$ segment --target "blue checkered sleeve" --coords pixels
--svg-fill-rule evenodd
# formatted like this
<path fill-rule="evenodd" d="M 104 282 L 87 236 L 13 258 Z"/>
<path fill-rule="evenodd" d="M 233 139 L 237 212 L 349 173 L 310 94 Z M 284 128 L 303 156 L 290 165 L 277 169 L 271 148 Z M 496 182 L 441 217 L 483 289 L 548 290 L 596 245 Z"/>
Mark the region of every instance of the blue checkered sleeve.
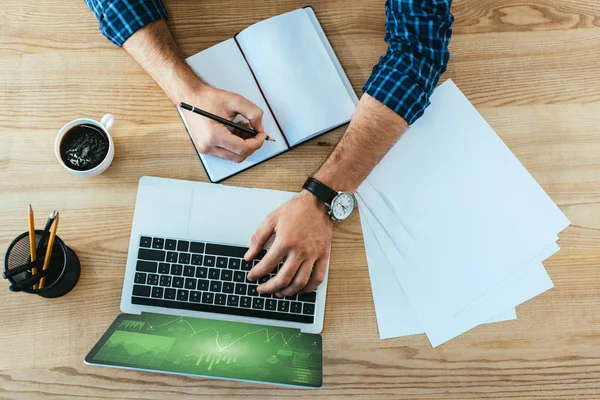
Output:
<path fill-rule="evenodd" d="M 85 1 L 99 21 L 101 31 L 110 41 L 121 47 L 125 41 L 138 30 L 148 24 L 154 21 L 167 18 L 167 12 L 161 0 L 85 0 Z"/>
<path fill-rule="evenodd" d="M 429 104 L 429 97 L 437 85 L 440 75 L 445 71 L 449 58 L 448 46 L 452 31 L 453 16 L 450 11 L 452 0 L 386 0 L 386 27 L 388 31 L 384 39 L 390 46 L 373 69 L 370 77 L 363 88 L 364 92 L 377 99 L 400 115 L 411 125 L 419 118 Z"/>

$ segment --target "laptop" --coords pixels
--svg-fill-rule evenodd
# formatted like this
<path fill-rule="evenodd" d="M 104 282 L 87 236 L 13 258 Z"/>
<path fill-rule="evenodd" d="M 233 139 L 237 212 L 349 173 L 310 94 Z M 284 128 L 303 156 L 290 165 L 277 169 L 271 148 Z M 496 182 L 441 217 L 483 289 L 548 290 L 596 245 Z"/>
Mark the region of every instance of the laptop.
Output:
<path fill-rule="evenodd" d="M 294 197 L 297 193 L 251 188 L 244 188 L 179 180 L 150 177 L 142 177 L 139 182 L 120 307 L 124 313 L 132 314 L 151 313 L 265 325 L 299 329 L 302 333 L 320 333 L 323 326 L 327 281 L 327 273 L 324 281 L 316 291 L 283 298 L 257 293 L 256 287 L 276 274 L 282 264 L 258 282 L 249 282 L 246 278 L 247 273 L 266 253 L 266 249 L 254 260 L 246 262 L 243 258 L 252 234 L 268 214 Z"/>

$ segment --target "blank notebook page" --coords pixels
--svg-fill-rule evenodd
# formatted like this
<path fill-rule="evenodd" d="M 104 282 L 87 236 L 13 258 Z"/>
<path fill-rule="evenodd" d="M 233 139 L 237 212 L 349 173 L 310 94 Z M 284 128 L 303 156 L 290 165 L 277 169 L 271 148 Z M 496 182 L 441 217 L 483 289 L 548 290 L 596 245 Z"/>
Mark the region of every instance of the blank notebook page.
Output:
<path fill-rule="evenodd" d="M 200 155 L 203 161 L 208 173 L 213 181 L 218 181 L 247 168 L 272 156 L 287 150 L 286 144 L 268 108 L 234 39 L 230 39 L 205 50 L 187 59 L 188 64 L 211 85 L 220 89 L 240 94 L 259 106 L 264 112 L 263 121 L 264 127 L 268 135 L 277 141 L 275 142 L 265 141 L 263 146 L 242 163 L 236 163 L 209 155 Z M 180 111 L 184 121 L 190 118 L 206 118 L 187 111 Z"/>
<path fill-rule="evenodd" d="M 241 47 L 282 130 L 291 147 L 349 121 L 355 110 L 355 104 L 322 41 L 311 19 L 312 9 L 308 8 L 294 11 L 259 22 L 242 31 L 236 38 Z"/>

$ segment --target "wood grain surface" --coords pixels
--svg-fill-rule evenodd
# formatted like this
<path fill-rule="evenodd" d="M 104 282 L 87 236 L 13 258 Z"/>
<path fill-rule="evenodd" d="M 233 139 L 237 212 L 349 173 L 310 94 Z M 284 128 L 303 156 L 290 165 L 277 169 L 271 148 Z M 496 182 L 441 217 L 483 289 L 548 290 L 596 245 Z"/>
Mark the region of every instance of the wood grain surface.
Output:
<path fill-rule="evenodd" d="M 324 388 L 314 391 L 85 366 L 82 359 L 119 312 L 120 296 L 137 182 L 142 175 L 208 181 L 173 107 L 155 84 L 124 52 L 107 41 L 99 32 L 97 22 L 83 1 L 44 0 L 33 2 L 2 0 L 0 6 L 0 251 L 4 251 L 13 237 L 26 230 L 26 205 L 32 202 L 38 217 L 38 227 L 53 208 L 61 211 L 60 236 L 79 254 L 83 268 L 78 286 L 64 298 L 52 300 L 8 292 L 6 281 L 0 282 L 0 399 L 310 399 L 324 397 L 344 399 L 599 399 L 600 389 L 600 1 L 591 0 L 454 0 L 453 11 L 456 19 L 447 78 L 452 78 L 573 223 L 559 238 L 560 252 L 544 264 L 557 287 L 518 308 L 518 320 L 481 326 L 433 350 L 423 335 L 379 341 L 358 215 L 335 231 L 324 331 Z M 357 93 L 385 48 L 383 0 L 314 0 L 312 4 Z M 304 0 L 167 1 L 171 28 L 186 57 L 228 38 L 253 22 L 306 5 Z M 65 122 L 80 117 L 100 118 L 109 111 L 117 118 L 112 132 L 117 148 L 113 166 L 101 176 L 85 180 L 68 174 L 53 157 L 54 136 Z M 228 180 L 226 184 L 296 191 L 325 158 L 344 132 L 342 128 Z"/>

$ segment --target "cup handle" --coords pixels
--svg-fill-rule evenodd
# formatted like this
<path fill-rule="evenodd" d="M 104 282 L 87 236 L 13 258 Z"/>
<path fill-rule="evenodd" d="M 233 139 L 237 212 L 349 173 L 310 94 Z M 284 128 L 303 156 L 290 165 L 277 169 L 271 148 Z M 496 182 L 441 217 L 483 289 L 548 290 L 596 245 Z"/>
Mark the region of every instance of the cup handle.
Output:
<path fill-rule="evenodd" d="M 101 120 L 100 123 L 105 129 L 107 131 L 109 131 L 112 127 L 114 122 L 114 118 L 112 114 L 105 114 Z"/>

